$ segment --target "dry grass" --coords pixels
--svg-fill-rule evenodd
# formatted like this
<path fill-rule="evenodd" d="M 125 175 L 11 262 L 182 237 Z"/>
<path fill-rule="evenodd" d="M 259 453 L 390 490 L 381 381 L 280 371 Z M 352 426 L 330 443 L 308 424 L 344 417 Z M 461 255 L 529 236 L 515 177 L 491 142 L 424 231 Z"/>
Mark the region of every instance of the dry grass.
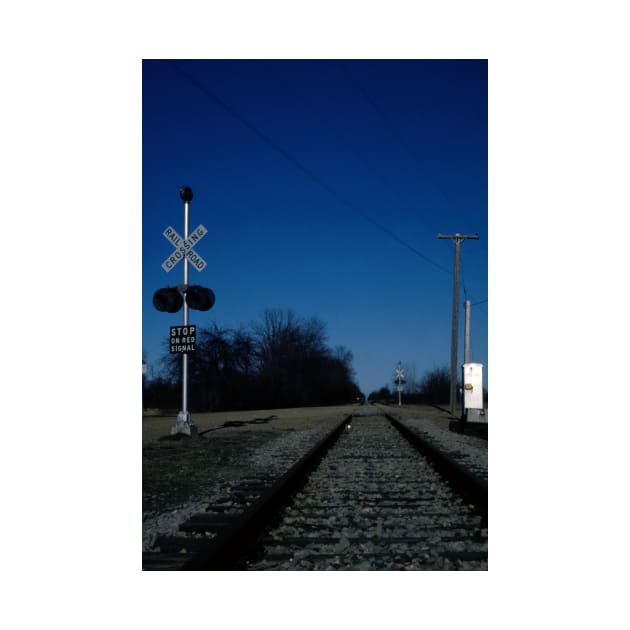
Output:
<path fill-rule="evenodd" d="M 406 405 L 404 404 L 400 407 L 393 405 L 389 406 L 383 405 L 376 405 L 381 409 L 392 415 L 400 417 L 401 419 L 414 418 L 419 418 L 426 420 L 443 428 L 448 428 L 449 421 L 453 418 L 450 413 L 450 408 L 448 403 L 441 405 Z M 485 412 L 487 421 L 488 411 L 487 406 Z M 458 409 L 457 414 L 461 411 Z"/>
<path fill-rule="evenodd" d="M 254 431 L 298 430 L 315 427 L 323 420 L 340 418 L 361 409 L 358 405 L 281 409 L 203 413 L 191 414 L 192 421 L 198 428 L 199 432 L 219 428 L 226 422 L 241 421 L 245 422 L 277 416 L 265 424 L 252 424 L 239 427 L 225 427 L 213 432 L 209 435 L 223 435 L 235 432 L 239 434 Z M 153 415 L 143 415 L 142 424 L 142 438 L 143 446 L 164 436 L 169 435 L 171 427 L 175 426 L 176 416 L 159 416 Z"/>

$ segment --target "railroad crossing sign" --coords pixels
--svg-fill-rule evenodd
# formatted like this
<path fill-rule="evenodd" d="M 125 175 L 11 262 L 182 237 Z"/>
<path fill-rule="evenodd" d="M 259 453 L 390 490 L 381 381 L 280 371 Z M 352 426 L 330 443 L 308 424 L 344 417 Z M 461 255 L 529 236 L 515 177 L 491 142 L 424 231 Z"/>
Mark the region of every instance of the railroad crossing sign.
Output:
<path fill-rule="evenodd" d="M 193 250 L 193 246 L 197 244 L 207 233 L 207 229 L 201 223 L 189 236 L 187 239 L 183 239 L 171 226 L 167 227 L 163 233 L 164 237 L 176 247 L 175 252 L 162 263 L 162 267 L 166 272 L 170 272 L 180 261 L 186 258 L 197 271 L 202 271 L 207 265 L 206 261 Z"/>
<path fill-rule="evenodd" d="M 404 372 L 402 368 L 401 369 L 400 364 L 399 364 L 396 369 L 397 390 L 399 393 L 402 392 L 403 388 L 403 384 L 405 383 L 404 376 Z"/>
<path fill-rule="evenodd" d="M 401 406 L 401 395 L 403 388 L 403 384 L 405 383 L 404 376 L 404 372 L 401 366 L 400 361 L 396 368 L 396 378 L 397 386 L 396 388 L 398 392 L 398 406 Z"/>

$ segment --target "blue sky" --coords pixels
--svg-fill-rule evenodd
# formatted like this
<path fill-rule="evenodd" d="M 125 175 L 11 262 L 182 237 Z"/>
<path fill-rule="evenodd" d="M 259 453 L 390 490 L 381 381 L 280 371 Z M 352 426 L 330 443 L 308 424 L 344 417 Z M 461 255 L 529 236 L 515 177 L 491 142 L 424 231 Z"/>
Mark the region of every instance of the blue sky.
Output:
<path fill-rule="evenodd" d="M 472 360 L 487 365 L 488 182 L 487 67 L 486 60 L 400 61 L 233 60 L 143 61 L 142 120 L 142 344 L 148 362 L 157 372 L 169 326 L 181 323 L 182 313 L 160 313 L 151 306 L 154 290 L 182 282 L 182 264 L 166 274 L 160 264 L 174 249 L 161 234 L 168 225 L 183 233 L 183 206 L 177 191 L 188 184 L 195 192 L 190 211 L 190 230 L 202 223 L 209 231 L 195 249 L 209 264 L 200 274 L 191 268 L 189 281 L 213 288 L 217 302 L 210 312 L 190 311 L 190 322 L 202 327 L 214 321 L 231 329 L 255 321 L 266 308 L 290 308 L 303 317 L 317 316 L 326 323 L 329 346 L 344 345 L 352 351 L 358 385 L 366 393 L 392 382 L 397 361 L 414 366 L 417 377 L 436 367 L 449 366 L 453 277 L 453 242 L 436 238 L 438 234 L 479 234 L 480 240 L 463 242 L 459 358 L 463 361 L 463 301 L 472 300 Z"/>

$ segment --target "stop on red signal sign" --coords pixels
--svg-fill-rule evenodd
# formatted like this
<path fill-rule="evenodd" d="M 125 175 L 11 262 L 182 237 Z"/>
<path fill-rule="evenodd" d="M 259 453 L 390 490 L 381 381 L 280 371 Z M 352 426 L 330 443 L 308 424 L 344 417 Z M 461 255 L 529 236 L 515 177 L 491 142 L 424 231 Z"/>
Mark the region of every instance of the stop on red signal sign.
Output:
<path fill-rule="evenodd" d="M 188 325 L 186 326 L 171 326 L 169 339 L 170 353 L 188 353 L 196 351 L 196 325 Z"/>

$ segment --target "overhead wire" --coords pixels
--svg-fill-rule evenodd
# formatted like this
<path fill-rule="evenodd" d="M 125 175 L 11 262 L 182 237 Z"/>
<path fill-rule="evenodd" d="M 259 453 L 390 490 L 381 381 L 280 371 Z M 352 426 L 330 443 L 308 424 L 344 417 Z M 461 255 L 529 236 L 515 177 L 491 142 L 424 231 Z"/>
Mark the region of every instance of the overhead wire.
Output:
<path fill-rule="evenodd" d="M 390 122 L 387 116 L 376 104 L 366 91 L 351 73 L 343 60 L 339 60 L 338 62 L 349 82 L 353 84 L 380 119 L 383 124 L 396 139 L 406 152 L 420 169 L 419 175 L 425 179 L 444 199 L 449 206 L 462 217 L 465 221 L 469 221 L 469 217 L 466 217 L 460 209 L 456 207 L 444 190 L 432 180 L 423 176 L 423 167 L 415 153 L 394 126 Z"/>
<path fill-rule="evenodd" d="M 488 314 L 487 308 L 483 305 L 487 304 L 488 300 L 489 299 L 485 299 L 471 304 L 471 307 L 474 307 L 479 306 L 481 311 L 487 316 Z"/>
<path fill-rule="evenodd" d="M 346 63 L 342 60 L 338 60 L 338 62 L 348 80 L 362 96 L 365 101 L 376 114 L 384 126 L 394 137 L 413 161 L 420 169 L 420 176 L 423 176 L 423 167 L 415 153 L 406 141 L 398 131 L 391 123 L 385 112 L 379 107 L 376 104 L 367 91 L 356 79 L 350 71 Z M 452 202 L 444 190 L 430 179 L 423 177 L 434 189 L 439 192 L 450 207 L 467 221 L 470 220 Z M 466 297 L 467 291 L 466 285 L 463 279 L 463 261 L 460 253 L 460 266 L 462 273 L 462 286 Z"/>
<path fill-rule="evenodd" d="M 319 186 L 345 206 L 397 242 L 437 269 L 450 275 L 454 273 L 428 257 L 398 236 L 394 232 L 371 217 L 355 204 L 334 188 L 282 147 L 270 136 L 261 130 L 239 113 L 229 104 L 214 93 L 205 85 L 175 61 L 171 61 L 174 68 L 195 87 L 251 131 L 282 156 L 305 174 Z"/>
<path fill-rule="evenodd" d="M 463 247 L 460 251 L 460 275 L 462 286 L 464 293 L 465 300 L 468 300 L 467 288 L 464 276 L 464 260 Z M 470 298 L 474 299 L 474 295 L 471 294 Z M 476 302 L 476 304 L 480 304 L 482 302 Z M 453 248 L 455 245 L 453 242 Z"/>
<path fill-rule="evenodd" d="M 378 171 L 365 159 L 361 153 L 357 151 L 350 145 L 348 145 L 342 133 L 337 131 L 331 127 L 299 93 L 268 63 L 265 61 L 262 62 L 269 73 L 295 100 L 299 102 L 304 109 L 314 118 L 318 121 L 321 126 L 339 143 L 346 146 L 353 155 L 355 159 L 363 165 L 373 176 L 377 178 L 392 195 L 395 196 L 400 204 L 405 205 L 405 203 L 396 189 L 390 183 L 384 175 Z M 430 230 L 434 229 L 423 219 L 422 215 L 415 215 Z"/>

